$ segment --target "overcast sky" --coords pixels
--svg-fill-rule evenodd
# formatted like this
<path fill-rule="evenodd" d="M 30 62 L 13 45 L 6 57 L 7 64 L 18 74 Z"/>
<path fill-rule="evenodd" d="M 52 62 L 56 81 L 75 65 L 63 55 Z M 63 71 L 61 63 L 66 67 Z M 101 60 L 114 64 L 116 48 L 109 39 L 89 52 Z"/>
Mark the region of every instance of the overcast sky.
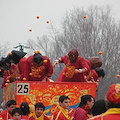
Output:
<path fill-rule="evenodd" d="M 8 43 L 12 44 L 12 47 L 18 45 L 19 43 L 24 44 L 26 43 L 28 39 L 31 39 L 36 40 L 37 36 L 41 37 L 43 34 L 47 34 L 49 33 L 49 29 L 48 29 L 50 24 L 51 23 L 56 27 L 59 28 L 61 20 L 64 15 L 66 11 L 72 10 L 74 6 L 80 6 L 86 8 L 90 6 L 91 5 L 96 5 L 101 6 L 110 5 L 112 8 L 112 13 L 114 18 L 116 19 L 120 19 L 120 0 L 0 0 L 0 42 L 3 43 Z M 32 30 L 32 32 L 29 32 L 30 27 Z M 36 19 L 36 16 L 39 16 L 39 19 Z M 51 22 L 49 23 L 47 23 L 45 22 L 47 21 Z"/>

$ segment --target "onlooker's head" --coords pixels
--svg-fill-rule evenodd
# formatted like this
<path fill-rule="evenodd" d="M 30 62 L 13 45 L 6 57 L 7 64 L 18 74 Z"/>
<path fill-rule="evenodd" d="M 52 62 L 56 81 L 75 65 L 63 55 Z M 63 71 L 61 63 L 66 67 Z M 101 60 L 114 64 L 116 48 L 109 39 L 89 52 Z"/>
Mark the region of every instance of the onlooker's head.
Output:
<path fill-rule="evenodd" d="M 93 106 L 95 101 L 92 95 L 84 95 L 81 97 L 81 101 L 78 107 L 81 107 L 87 109 L 91 109 Z"/>
<path fill-rule="evenodd" d="M 29 106 L 27 102 L 22 102 L 20 105 L 20 109 L 22 110 L 22 114 L 25 115 L 27 115 L 28 116 L 30 111 L 29 110 Z"/>
<path fill-rule="evenodd" d="M 7 111 L 11 114 L 13 109 L 17 108 L 16 107 L 16 101 L 14 100 L 9 100 L 8 102 L 7 100 L 6 107 Z"/>
<path fill-rule="evenodd" d="M 43 113 L 45 109 L 45 108 L 44 104 L 40 102 L 41 103 L 36 103 L 35 106 L 35 112 L 37 117 L 40 117 Z"/>
<path fill-rule="evenodd" d="M 106 107 L 106 100 L 102 99 L 98 100 L 97 100 L 94 105 L 92 111 L 93 116 L 102 114 L 102 113 L 106 112 L 107 108 Z"/>
<path fill-rule="evenodd" d="M 108 108 L 120 108 L 120 96 L 119 98 L 120 94 L 120 84 L 118 83 L 116 84 L 112 84 L 109 89 L 106 96 L 108 101 Z"/>
<path fill-rule="evenodd" d="M 22 112 L 20 108 L 16 108 L 12 110 L 12 116 L 13 120 L 21 120 L 22 114 Z"/>
<path fill-rule="evenodd" d="M 70 98 L 67 96 L 63 95 L 59 97 L 59 104 L 62 108 L 67 109 L 69 108 L 70 102 Z"/>
<path fill-rule="evenodd" d="M 68 52 L 68 56 L 71 63 L 73 63 L 77 60 L 78 56 L 78 51 L 76 49 L 72 49 Z"/>

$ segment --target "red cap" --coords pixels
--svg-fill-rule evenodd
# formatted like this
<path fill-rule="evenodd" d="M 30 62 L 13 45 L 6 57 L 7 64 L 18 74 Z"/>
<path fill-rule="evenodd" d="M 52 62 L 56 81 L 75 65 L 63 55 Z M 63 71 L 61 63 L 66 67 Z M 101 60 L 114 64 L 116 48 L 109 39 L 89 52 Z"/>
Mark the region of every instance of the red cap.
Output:
<path fill-rule="evenodd" d="M 118 83 L 116 84 L 112 84 L 109 89 L 106 96 L 108 100 L 109 101 L 116 104 L 119 103 L 120 103 L 120 84 Z"/>

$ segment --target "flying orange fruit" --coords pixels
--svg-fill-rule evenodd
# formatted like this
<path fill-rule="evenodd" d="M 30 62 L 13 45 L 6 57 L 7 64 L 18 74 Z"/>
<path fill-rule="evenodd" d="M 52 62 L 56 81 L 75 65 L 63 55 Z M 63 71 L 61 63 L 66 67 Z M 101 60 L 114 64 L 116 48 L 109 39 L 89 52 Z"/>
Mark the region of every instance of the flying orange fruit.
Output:
<path fill-rule="evenodd" d="M 30 33 L 32 30 L 33 29 L 29 29 Z"/>
<path fill-rule="evenodd" d="M 116 76 L 118 79 L 120 76 L 118 73 Z"/>
<path fill-rule="evenodd" d="M 7 54 L 11 56 L 13 54 L 10 52 Z"/>
<path fill-rule="evenodd" d="M 86 18 L 86 16 L 83 17 Z"/>
<path fill-rule="evenodd" d="M 99 51 L 99 55 L 103 54 L 102 53 L 102 51 Z"/>
<path fill-rule="evenodd" d="M 38 19 L 39 19 L 39 16 L 35 17 Z"/>
<path fill-rule="evenodd" d="M 49 23 L 49 21 L 46 21 L 46 23 Z"/>

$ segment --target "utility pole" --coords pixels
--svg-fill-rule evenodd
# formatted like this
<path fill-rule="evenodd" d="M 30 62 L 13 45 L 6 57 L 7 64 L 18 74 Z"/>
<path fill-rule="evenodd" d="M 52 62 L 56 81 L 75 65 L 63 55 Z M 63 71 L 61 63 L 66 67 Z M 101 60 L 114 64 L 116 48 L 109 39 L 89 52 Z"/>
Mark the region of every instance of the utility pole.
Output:
<path fill-rule="evenodd" d="M 24 48 L 28 48 L 26 49 L 30 48 L 30 47 L 22 45 L 21 44 L 20 42 L 19 45 L 13 48 L 16 48 L 14 49 L 19 48 L 20 51 L 24 52 Z"/>

